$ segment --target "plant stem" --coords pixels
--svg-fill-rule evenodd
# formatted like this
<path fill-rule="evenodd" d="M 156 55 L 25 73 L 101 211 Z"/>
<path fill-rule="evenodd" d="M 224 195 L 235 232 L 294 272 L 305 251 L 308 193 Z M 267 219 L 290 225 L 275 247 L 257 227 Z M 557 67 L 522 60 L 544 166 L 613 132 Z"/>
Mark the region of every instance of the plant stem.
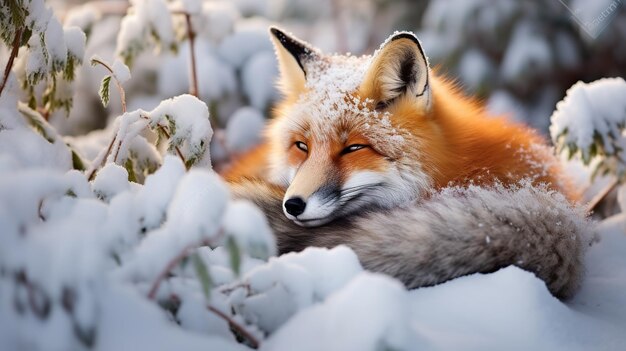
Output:
<path fill-rule="evenodd" d="M 16 32 L 15 37 L 12 44 L 12 49 L 9 58 L 5 67 L 2 83 L 0 86 L 0 97 L 5 87 L 15 59 L 18 53 L 21 41 L 22 34 L 23 28 L 19 27 Z"/>
<path fill-rule="evenodd" d="M 119 81 L 113 71 L 111 67 L 106 63 L 96 58 L 92 58 L 91 61 L 97 63 L 101 65 L 110 72 L 111 75 L 114 79 L 120 96 L 122 107 L 122 112 L 126 114 L 126 103 L 125 92 Z"/>
<path fill-rule="evenodd" d="M 215 242 L 223 236 L 224 232 L 221 228 L 214 237 L 209 239 L 204 239 L 197 243 L 193 243 L 188 245 L 181 250 L 175 257 L 171 259 L 165 267 L 159 274 L 153 283 L 148 293 L 147 297 L 152 300 L 156 299 L 156 294 L 162 281 L 166 279 L 168 274 L 172 270 L 184 259 L 191 254 L 192 251 L 200 247 L 207 246 L 213 246 Z"/>
<path fill-rule="evenodd" d="M 196 64 L 195 53 L 195 33 L 193 30 L 190 13 L 185 13 L 185 17 L 187 26 L 187 34 L 189 38 L 190 46 L 191 67 L 190 88 L 190 94 L 198 98 L 198 85 Z"/>
<path fill-rule="evenodd" d="M 177 154 L 182 161 L 185 166 L 186 166 L 186 160 L 184 156 L 178 146 L 174 146 L 174 148 Z M 171 139 L 171 136 L 165 127 L 157 123 L 157 126 L 160 131 L 169 139 Z M 141 118 L 148 119 L 150 119 L 146 116 L 142 115 Z"/>
<path fill-rule="evenodd" d="M 183 15 L 185 16 L 187 31 L 187 35 L 189 39 L 190 51 L 190 59 L 191 63 L 190 72 L 190 94 L 198 98 L 198 84 L 196 64 L 195 51 L 195 33 L 193 30 L 191 19 L 191 14 L 185 11 L 177 10 L 172 12 L 172 14 Z"/>
<path fill-rule="evenodd" d="M 229 316 L 213 306 L 210 305 L 206 308 L 228 322 L 231 328 L 236 330 L 238 333 L 249 341 L 250 345 L 253 349 L 257 349 L 260 343 L 256 337 L 255 337 L 242 326 Z"/>
<path fill-rule="evenodd" d="M 587 205 L 587 213 L 592 213 L 598 206 L 606 197 L 610 193 L 616 188 L 619 183 L 617 178 L 615 178 L 615 179 L 604 188 L 603 188 L 601 192 L 596 195 Z"/>
<path fill-rule="evenodd" d="M 101 65 L 108 71 L 109 71 L 115 82 L 120 96 L 122 108 L 122 112 L 126 114 L 126 103 L 125 92 L 122 86 L 114 73 L 112 69 L 108 64 L 101 60 L 96 58 L 92 58 L 91 62 L 97 63 Z M 117 130 L 114 134 L 112 139 L 107 148 L 106 152 L 104 156 L 101 160 L 99 165 L 95 166 L 92 165 L 88 175 L 88 181 L 92 181 L 95 176 L 97 169 L 103 167 L 111 151 L 117 137 Z M 117 155 L 116 153 L 115 159 L 117 159 Z"/>

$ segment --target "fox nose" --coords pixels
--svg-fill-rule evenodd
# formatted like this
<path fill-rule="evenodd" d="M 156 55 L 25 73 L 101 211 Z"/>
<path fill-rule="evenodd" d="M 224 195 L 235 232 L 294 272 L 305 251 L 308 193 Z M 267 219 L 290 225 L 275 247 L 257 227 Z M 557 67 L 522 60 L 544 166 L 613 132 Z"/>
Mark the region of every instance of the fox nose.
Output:
<path fill-rule="evenodd" d="M 285 201 L 284 206 L 286 211 L 291 215 L 296 216 L 296 217 L 304 212 L 306 205 L 302 198 L 298 197 L 294 197 Z"/>

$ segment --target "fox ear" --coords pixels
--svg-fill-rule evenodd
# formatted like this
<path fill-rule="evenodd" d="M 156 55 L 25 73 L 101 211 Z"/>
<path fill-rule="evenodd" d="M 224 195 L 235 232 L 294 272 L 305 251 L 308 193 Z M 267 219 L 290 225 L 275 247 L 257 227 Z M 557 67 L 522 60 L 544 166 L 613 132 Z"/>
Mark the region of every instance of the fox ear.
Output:
<path fill-rule="evenodd" d="M 279 86 L 284 94 L 288 95 L 301 93 L 304 89 L 306 78 L 306 63 L 311 60 L 317 58 L 319 54 L 318 50 L 311 47 L 304 42 L 294 37 L 287 35 L 283 31 L 276 27 L 272 26 L 270 30 L 271 37 L 279 64 L 280 74 Z"/>
<path fill-rule="evenodd" d="M 369 97 L 375 100 L 379 108 L 387 106 L 397 99 L 403 97 L 414 99 L 421 104 L 426 110 L 430 110 L 429 64 L 418 39 L 413 33 L 403 32 L 392 36 L 385 42 L 374 56 L 371 65 L 364 78 L 361 90 Z"/>

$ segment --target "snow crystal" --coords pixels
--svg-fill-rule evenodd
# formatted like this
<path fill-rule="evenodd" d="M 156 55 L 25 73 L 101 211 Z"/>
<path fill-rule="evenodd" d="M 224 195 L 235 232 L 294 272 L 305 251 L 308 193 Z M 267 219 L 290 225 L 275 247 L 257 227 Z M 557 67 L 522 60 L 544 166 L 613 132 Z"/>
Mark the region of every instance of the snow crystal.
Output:
<path fill-rule="evenodd" d="M 230 152 L 239 153 L 244 152 L 256 145 L 261 141 L 262 135 L 262 131 L 265 125 L 265 120 L 259 111 L 253 108 L 247 107 L 242 107 L 231 116 L 226 127 L 226 146 Z"/>

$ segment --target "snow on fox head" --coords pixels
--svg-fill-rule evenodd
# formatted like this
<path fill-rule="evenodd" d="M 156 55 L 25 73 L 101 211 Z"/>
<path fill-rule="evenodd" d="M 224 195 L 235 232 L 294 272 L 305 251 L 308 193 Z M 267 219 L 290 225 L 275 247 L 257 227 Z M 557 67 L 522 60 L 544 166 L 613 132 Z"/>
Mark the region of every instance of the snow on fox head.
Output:
<path fill-rule="evenodd" d="M 396 33 L 387 40 L 373 56 L 356 57 L 352 56 L 327 55 L 274 27 L 270 30 L 279 62 L 281 77 L 279 82 L 284 98 L 269 129 L 269 138 L 271 145 L 271 171 L 273 180 L 288 187 L 282 205 L 286 216 L 299 225 L 318 226 L 337 218 L 373 207 L 391 207 L 420 197 L 433 183 L 420 156 L 420 136 L 413 131 L 421 128 L 427 131 L 431 126 L 425 121 L 431 109 L 428 62 L 416 37 L 410 33 Z"/>

